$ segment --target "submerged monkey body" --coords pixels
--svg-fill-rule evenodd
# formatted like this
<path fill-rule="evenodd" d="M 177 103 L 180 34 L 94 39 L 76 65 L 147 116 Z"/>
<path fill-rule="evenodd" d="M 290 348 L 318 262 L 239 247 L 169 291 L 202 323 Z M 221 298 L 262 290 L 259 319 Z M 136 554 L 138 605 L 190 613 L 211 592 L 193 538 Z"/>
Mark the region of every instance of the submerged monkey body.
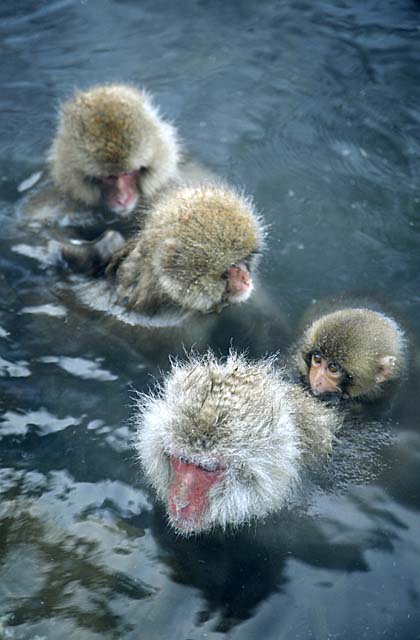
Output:
<path fill-rule="evenodd" d="M 330 408 L 320 405 L 300 388 L 285 381 L 270 360 L 248 363 L 243 357 L 231 353 L 225 362 L 219 362 L 210 354 L 202 359 L 193 358 L 184 365 L 175 364 L 172 372 L 155 394 L 139 396 L 136 418 L 137 430 L 135 445 L 144 472 L 165 505 L 170 523 L 180 533 L 187 535 L 219 527 L 238 526 L 257 518 L 262 518 L 284 506 L 297 483 L 303 466 L 311 460 L 321 458 L 330 452 L 335 432 L 341 424 L 339 416 Z"/>

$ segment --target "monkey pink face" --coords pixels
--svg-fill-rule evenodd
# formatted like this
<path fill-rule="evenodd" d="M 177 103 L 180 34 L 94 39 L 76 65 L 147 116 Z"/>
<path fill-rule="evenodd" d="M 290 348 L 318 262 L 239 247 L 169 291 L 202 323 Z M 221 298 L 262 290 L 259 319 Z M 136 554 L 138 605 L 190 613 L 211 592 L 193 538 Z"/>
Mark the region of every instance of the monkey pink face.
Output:
<path fill-rule="evenodd" d="M 120 215 L 127 215 L 132 212 L 136 205 L 139 197 L 139 193 L 137 180 L 141 170 L 135 170 L 130 172 L 120 173 L 116 175 L 111 175 L 101 179 L 101 183 L 104 200 L 109 210 Z"/>
<path fill-rule="evenodd" d="M 253 288 L 253 282 L 247 265 L 241 261 L 229 267 L 225 272 L 224 276 L 227 280 L 226 291 L 228 298 L 230 302 L 241 302 L 247 300 L 251 293 Z"/>
<path fill-rule="evenodd" d="M 214 469 L 206 469 L 195 464 L 182 461 L 171 456 L 170 461 L 172 472 L 172 480 L 169 489 L 168 501 L 171 519 L 175 527 L 186 532 L 193 531 L 198 531 L 202 528 L 204 515 L 208 506 L 209 496 L 209 490 L 223 477 L 223 470 L 218 467 Z"/>
<path fill-rule="evenodd" d="M 314 395 L 321 395 L 325 393 L 340 393 L 341 391 L 339 386 L 344 379 L 345 374 L 340 366 L 323 358 L 319 351 L 312 354 L 309 372 L 309 381 L 311 389 Z"/>

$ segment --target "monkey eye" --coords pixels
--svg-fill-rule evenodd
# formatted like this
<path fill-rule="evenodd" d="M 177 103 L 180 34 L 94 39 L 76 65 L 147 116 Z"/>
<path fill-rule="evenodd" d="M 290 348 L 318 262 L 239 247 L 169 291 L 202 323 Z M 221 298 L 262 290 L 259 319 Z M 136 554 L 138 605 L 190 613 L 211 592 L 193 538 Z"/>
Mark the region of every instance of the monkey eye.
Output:
<path fill-rule="evenodd" d="M 101 178 L 94 176 L 87 176 L 86 180 L 92 184 L 97 185 L 101 184 L 102 180 Z"/>
<path fill-rule="evenodd" d="M 121 177 L 126 176 L 131 177 L 135 177 L 140 173 L 143 168 L 143 167 L 138 168 L 140 169 L 136 169 L 131 171 L 121 172 L 117 174 L 114 174 L 102 177 L 103 178 L 98 181 L 108 185 L 112 185 Z"/>
<path fill-rule="evenodd" d="M 332 362 L 328 364 L 328 369 L 332 374 L 336 375 L 340 375 L 342 373 L 342 369 L 341 368 L 337 363 Z"/>
<path fill-rule="evenodd" d="M 117 180 L 118 176 L 116 175 L 110 175 L 102 178 L 102 182 L 106 184 L 111 185 Z"/>
<path fill-rule="evenodd" d="M 197 464 L 195 465 L 200 469 L 209 472 L 215 472 L 221 469 L 218 463 L 213 461 L 214 462 L 209 462 Z"/>
<path fill-rule="evenodd" d="M 251 266 L 253 262 L 254 258 L 257 258 L 255 257 L 261 253 L 259 251 L 255 251 L 253 252 L 252 252 L 240 262 L 243 262 L 249 271 L 250 269 L 251 271 Z"/>
<path fill-rule="evenodd" d="M 316 364 L 317 365 L 321 364 L 322 360 L 322 356 L 320 352 L 314 352 L 312 355 L 312 364 Z"/>

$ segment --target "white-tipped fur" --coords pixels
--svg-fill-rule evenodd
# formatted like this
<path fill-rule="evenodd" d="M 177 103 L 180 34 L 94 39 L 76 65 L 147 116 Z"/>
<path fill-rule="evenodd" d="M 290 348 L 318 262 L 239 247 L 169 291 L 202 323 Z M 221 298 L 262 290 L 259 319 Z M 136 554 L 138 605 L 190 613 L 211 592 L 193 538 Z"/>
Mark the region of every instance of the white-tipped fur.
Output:
<path fill-rule="evenodd" d="M 301 467 L 307 457 L 327 454 L 331 449 L 334 431 L 340 427 L 340 420 L 334 410 L 320 405 L 299 388 L 285 381 L 273 365 L 273 359 L 250 363 L 242 356 L 232 352 L 225 361 L 219 361 L 210 353 L 201 358 L 193 356 L 184 365 L 175 361 L 171 372 L 154 393 L 139 395 L 134 420 L 137 426 L 135 445 L 144 472 L 164 504 L 168 507 L 168 489 L 171 475 L 169 457 L 175 457 L 201 466 L 218 465 L 224 469 L 223 478 L 210 489 L 208 504 L 200 525 L 184 526 L 180 532 L 186 535 L 219 526 L 225 528 L 229 525 L 236 526 L 267 515 L 283 507 L 298 479 Z M 168 508 L 168 515 L 172 526 L 177 527 Z"/>

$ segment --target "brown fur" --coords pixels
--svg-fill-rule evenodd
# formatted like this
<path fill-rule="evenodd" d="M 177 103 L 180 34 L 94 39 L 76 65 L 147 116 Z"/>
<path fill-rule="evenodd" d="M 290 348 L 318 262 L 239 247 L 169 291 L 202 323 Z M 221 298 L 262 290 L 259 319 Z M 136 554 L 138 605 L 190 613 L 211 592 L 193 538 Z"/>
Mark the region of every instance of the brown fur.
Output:
<path fill-rule="evenodd" d="M 139 181 L 139 190 L 147 197 L 151 197 L 175 177 L 179 160 L 179 147 L 175 131 L 172 126 L 162 120 L 147 94 L 128 85 L 105 85 L 95 87 L 83 92 L 78 92 L 62 106 L 57 133 L 49 153 L 52 179 L 56 187 L 65 196 L 88 207 L 100 204 L 101 192 L 94 179 L 145 167 Z"/>
<path fill-rule="evenodd" d="M 167 304 L 175 305 L 185 309 L 207 312 L 223 304 L 226 285 L 223 274 L 230 265 L 247 258 L 253 262 L 252 256 L 261 250 L 262 238 L 261 227 L 249 201 L 226 187 L 205 186 L 200 188 L 186 187 L 173 190 L 152 209 L 140 233 L 121 254 L 117 254 L 108 271 L 116 273 L 118 297 L 131 309 L 143 311 Z"/>
<path fill-rule="evenodd" d="M 384 358 L 392 358 L 393 365 L 390 369 L 388 380 L 396 380 L 402 375 L 405 365 L 406 350 L 404 334 L 395 321 L 384 314 L 364 308 L 346 308 L 320 317 L 307 327 L 294 355 L 294 362 L 304 381 L 308 384 L 309 362 L 309 353 L 319 350 L 324 358 L 339 365 L 350 379 L 345 387 L 345 394 L 352 398 L 363 399 L 373 399 L 382 393 L 382 387 L 376 378 L 381 375 L 381 363 Z"/>

